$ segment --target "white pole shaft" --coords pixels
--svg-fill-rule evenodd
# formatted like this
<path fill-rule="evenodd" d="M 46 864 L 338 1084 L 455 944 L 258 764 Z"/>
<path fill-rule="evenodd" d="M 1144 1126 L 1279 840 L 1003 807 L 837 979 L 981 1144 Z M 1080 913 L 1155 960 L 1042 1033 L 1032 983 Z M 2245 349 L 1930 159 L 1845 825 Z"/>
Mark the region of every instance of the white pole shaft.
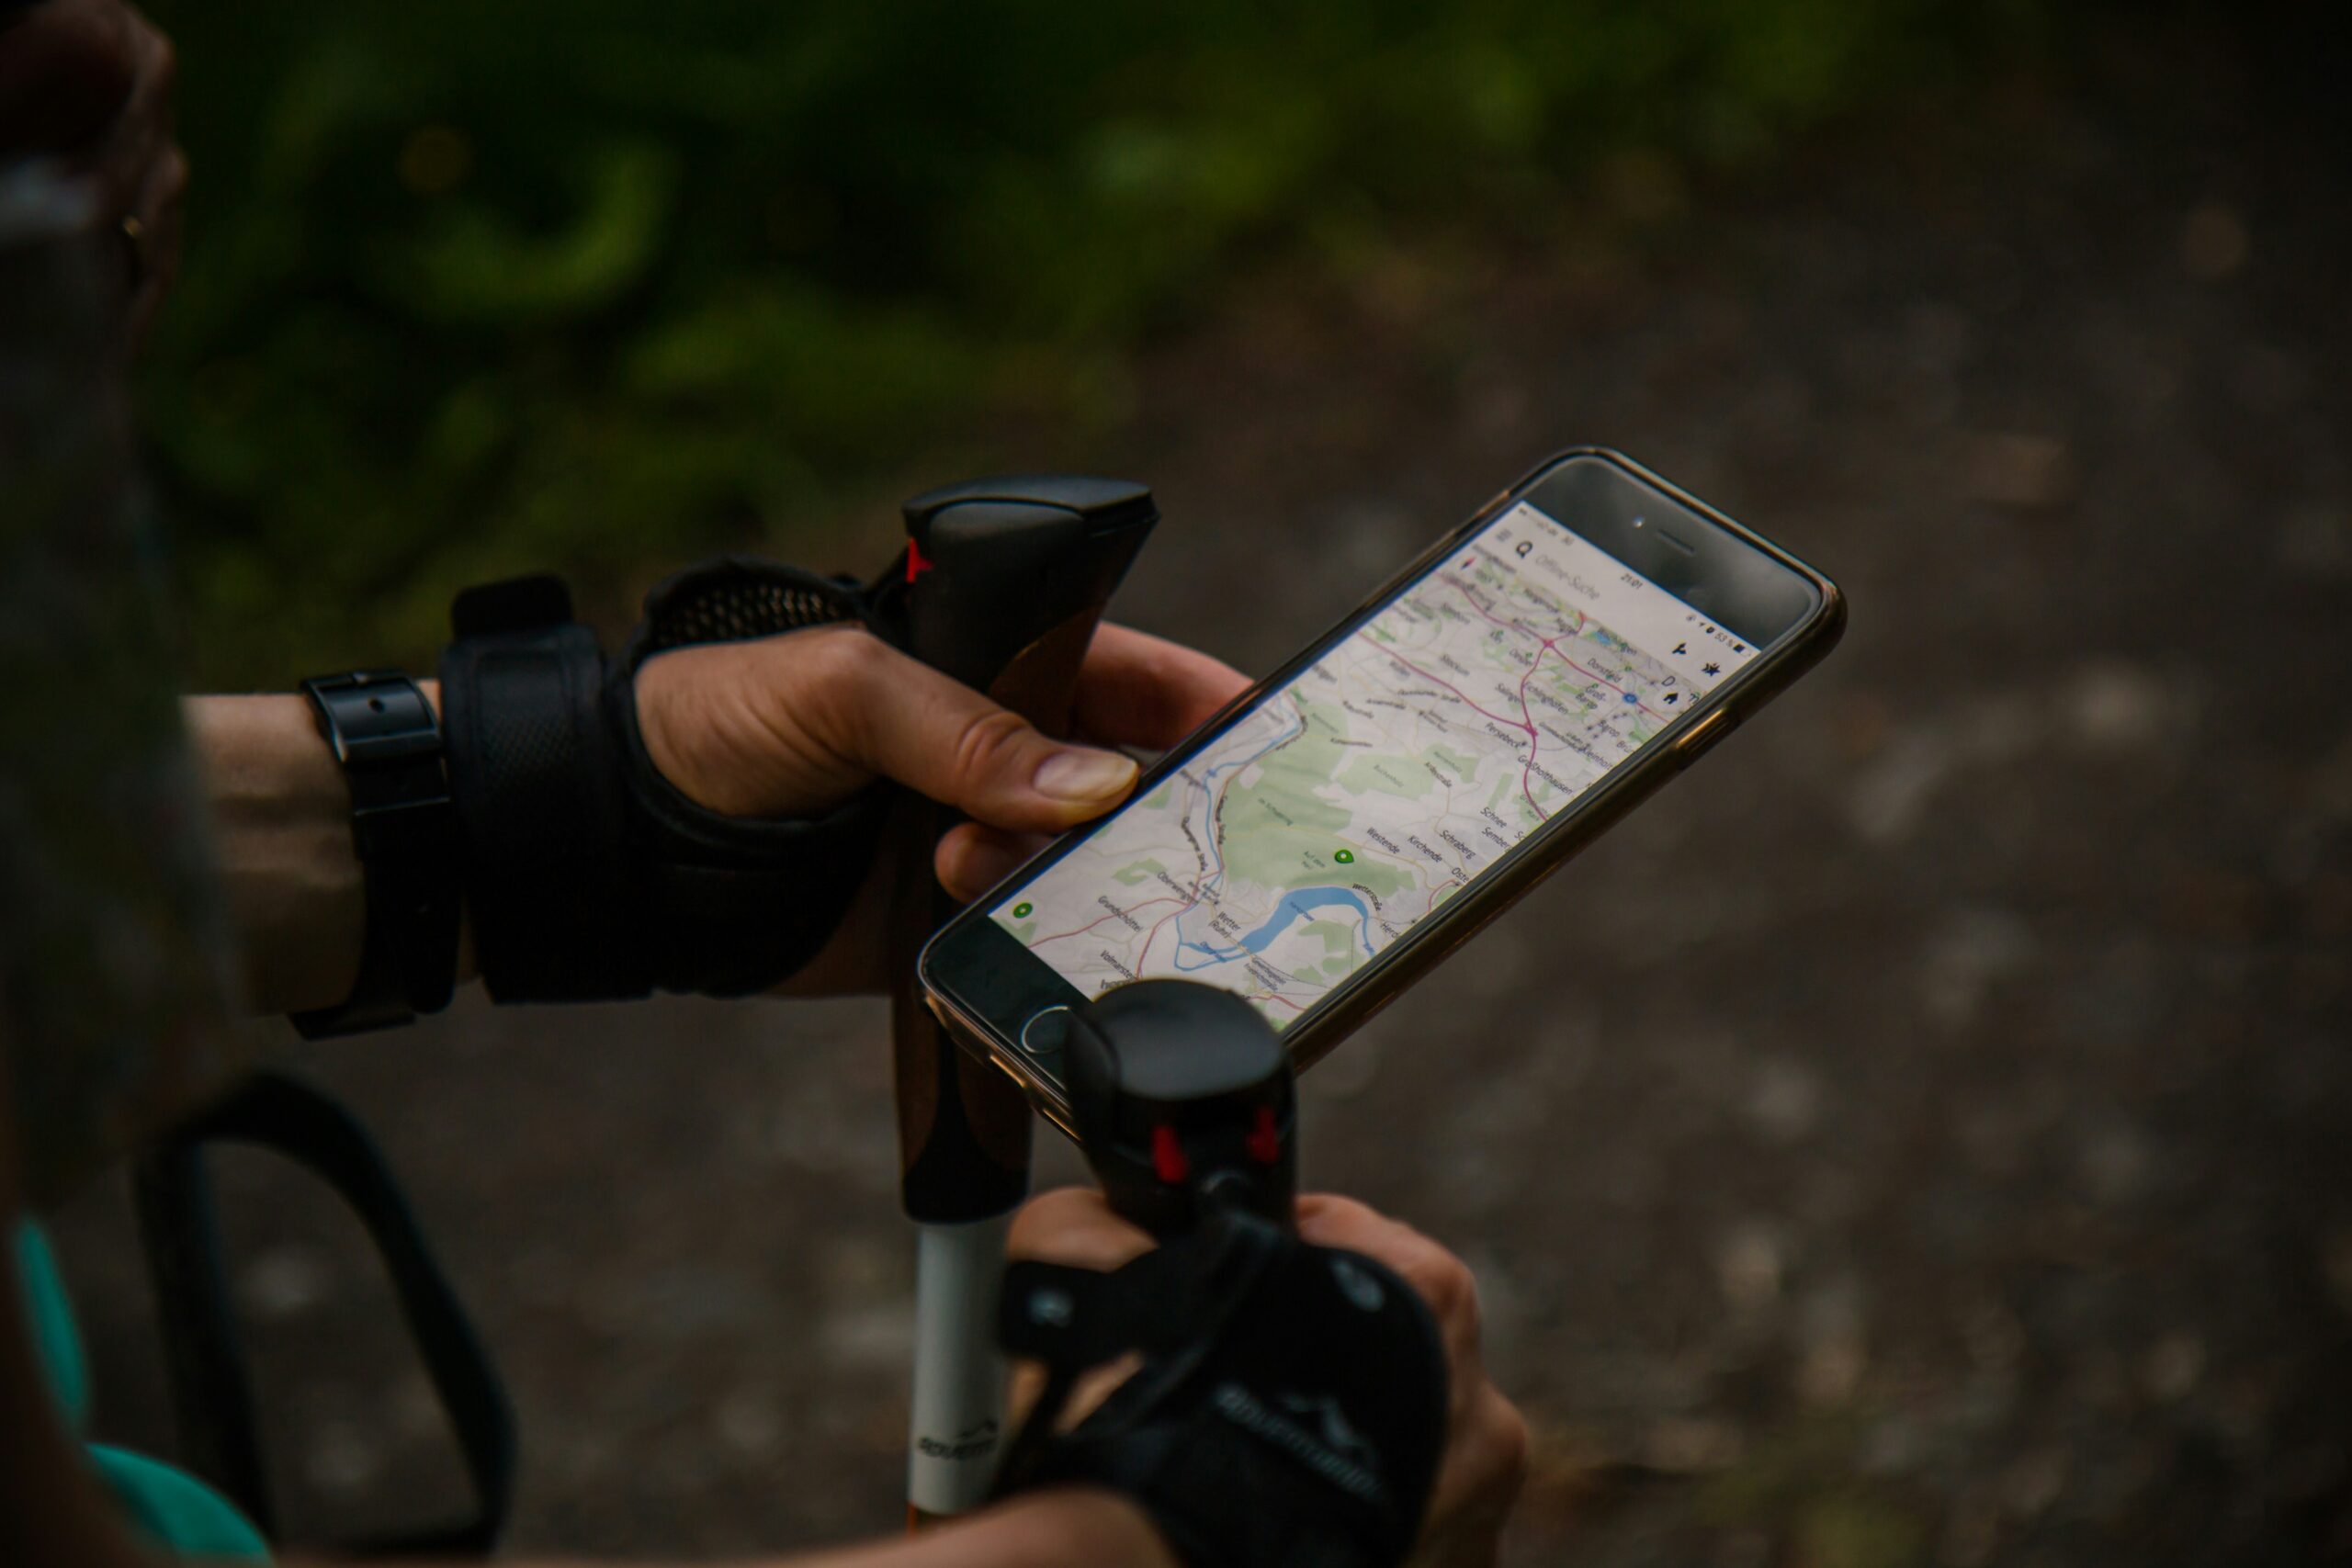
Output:
<path fill-rule="evenodd" d="M 909 1500 L 919 1516 L 954 1515 L 979 1506 L 994 1476 L 1005 1416 L 1005 1368 L 993 1334 L 1011 1215 L 970 1223 L 919 1225 L 915 1301 L 916 1316 L 910 1444 Z"/>

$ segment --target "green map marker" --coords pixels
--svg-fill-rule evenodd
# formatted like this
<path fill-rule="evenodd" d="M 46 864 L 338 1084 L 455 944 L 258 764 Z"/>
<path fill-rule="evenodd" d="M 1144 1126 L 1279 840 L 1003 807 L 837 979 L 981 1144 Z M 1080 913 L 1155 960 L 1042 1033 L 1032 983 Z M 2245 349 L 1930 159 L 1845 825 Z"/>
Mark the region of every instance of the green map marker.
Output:
<path fill-rule="evenodd" d="M 1340 849 L 1335 852 L 1334 858 L 1337 863 L 1344 864 L 1352 863 L 1355 858 L 1351 851 L 1345 849 Z"/>
<path fill-rule="evenodd" d="M 1014 906 L 1012 911 L 1012 918 L 1023 919 L 1028 917 L 1034 910 L 1034 905 L 1024 901 Z"/>

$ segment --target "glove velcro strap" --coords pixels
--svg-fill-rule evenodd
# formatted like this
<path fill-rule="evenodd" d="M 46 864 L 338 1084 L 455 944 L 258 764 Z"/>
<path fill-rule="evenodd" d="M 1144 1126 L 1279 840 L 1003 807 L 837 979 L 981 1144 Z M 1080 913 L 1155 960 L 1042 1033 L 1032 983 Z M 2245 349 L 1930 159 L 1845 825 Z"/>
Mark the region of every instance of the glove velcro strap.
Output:
<path fill-rule="evenodd" d="M 569 596 L 553 579 L 528 579 L 466 592 L 452 613 L 458 636 L 441 660 L 446 755 L 460 825 L 464 869 L 477 953 L 487 989 L 500 1003 L 642 998 L 653 985 L 638 917 L 643 908 L 628 858 L 629 803 L 604 708 L 605 665 L 591 632 L 570 620 Z"/>

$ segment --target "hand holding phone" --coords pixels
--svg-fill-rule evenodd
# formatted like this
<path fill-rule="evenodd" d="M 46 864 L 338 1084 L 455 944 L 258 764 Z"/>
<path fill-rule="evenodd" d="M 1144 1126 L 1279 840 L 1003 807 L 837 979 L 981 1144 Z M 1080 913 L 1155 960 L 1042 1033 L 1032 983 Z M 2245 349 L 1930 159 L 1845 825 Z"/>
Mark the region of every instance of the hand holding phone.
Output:
<path fill-rule="evenodd" d="M 1118 811 L 1057 841 L 933 936 L 920 965 L 933 1004 L 966 1043 L 1000 1062 L 1065 1131 L 1072 1125 L 1060 1028 L 1074 1002 L 1139 978 L 1180 976 L 1235 990 L 1264 1013 L 1305 1067 L 1827 652 L 1843 627 L 1844 602 L 1827 577 L 1615 453 L 1583 449 L 1552 460 L 1444 537 L 1300 655 L 1245 694 L 1161 761 Z"/>

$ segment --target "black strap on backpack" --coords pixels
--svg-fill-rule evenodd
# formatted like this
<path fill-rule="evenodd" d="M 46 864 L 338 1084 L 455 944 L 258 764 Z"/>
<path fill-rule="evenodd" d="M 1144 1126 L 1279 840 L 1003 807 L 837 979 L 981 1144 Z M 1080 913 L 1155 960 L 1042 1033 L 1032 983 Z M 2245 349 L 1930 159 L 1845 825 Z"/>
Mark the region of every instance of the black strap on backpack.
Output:
<path fill-rule="evenodd" d="M 325 1182 L 357 1216 L 390 1280 L 401 1313 L 456 1438 L 474 1495 L 474 1510 L 464 1519 L 386 1536 L 318 1543 L 337 1556 L 486 1556 L 493 1550 L 509 1513 L 515 1464 L 515 1425 L 503 1385 L 458 1296 L 434 1256 L 381 1152 L 355 1117 L 330 1098 L 288 1076 L 264 1072 L 141 1161 L 134 1176 L 135 1199 L 164 1341 L 167 1378 L 187 1464 L 227 1496 L 274 1542 L 279 1534 L 251 1383 L 220 1243 L 217 1212 L 205 1159 L 208 1145 L 235 1143 L 275 1153 Z"/>

